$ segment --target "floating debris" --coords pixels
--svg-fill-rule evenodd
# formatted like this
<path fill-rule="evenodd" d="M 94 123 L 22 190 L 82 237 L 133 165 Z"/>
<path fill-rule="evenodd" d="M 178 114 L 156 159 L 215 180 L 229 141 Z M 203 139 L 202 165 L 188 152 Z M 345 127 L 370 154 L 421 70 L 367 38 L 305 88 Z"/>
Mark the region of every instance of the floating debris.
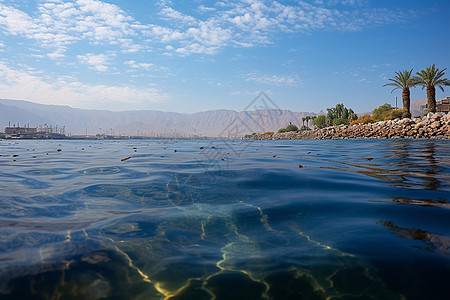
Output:
<path fill-rule="evenodd" d="M 365 159 L 369 161 L 373 160 L 373 158 L 371 157 L 368 158 Z"/>
<path fill-rule="evenodd" d="M 61 152 L 63 150 L 61 149 L 57 149 L 58 152 Z"/>
<path fill-rule="evenodd" d="M 311 152 L 307 152 L 306 154 L 311 154 Z"/>
<path fill-rule="evenodd" d="M 177 152 L 177 150 L 174 150 L 174 152 Z"/>
<path fill-rule="evenodd" d="M 20 155 L 10 155 L 13 157 L 18 157 Z"/>
<path fill-rule="evenodd" d="M 273 155 L 273 158 L 277 157 L 275 156 L 277 155 Z"/>
<path fill-rule="evenodd" d="M 205 149 L 203 148 L 205 147 L 200 147 L 201 150 Z"/>
<path fill-rule="evenodd" d="M 304 168 L 304 166 L 303 165 L 299 165 L 299 168 Z"/>
<path fill-rule="evenodd" d="M 121 161 L 125 161 L 131 158 L 132 157 L 128 157 L 121 159 Z"/>

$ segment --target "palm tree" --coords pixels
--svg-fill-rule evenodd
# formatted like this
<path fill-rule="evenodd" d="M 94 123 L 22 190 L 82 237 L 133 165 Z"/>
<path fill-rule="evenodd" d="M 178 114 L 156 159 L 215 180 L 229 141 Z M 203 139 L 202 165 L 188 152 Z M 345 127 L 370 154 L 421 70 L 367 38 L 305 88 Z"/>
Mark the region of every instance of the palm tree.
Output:
<path fill-rule="evenodd" d="M 428 112 L 436 112 L 435 86 L 437 86 L 444 92 L 443 86 L 450 86 L 450 81 L 446 78 L 441 78 L 444 76 L 446 68 L 439 70 L 439 68 L 435 68 L 435 64 L 431 65 L 433 66 L 427 67 L 421 71 L 416 73 L 419 77 L 414 77 L 413 80 L 415 84 L 420 85 L 424 88 L 426 87 L 427 99 L 428 108 Z"/>
<path fill-rule="evenodd" d="M 402 98 L 404 113 L 402 117 L 411 118 L 410 107 L 410 91 L 409 89 L 415 85 L 416 81 L 411 77 L 412 70 L 407 70 L 396 72 L 396 76 L 388 80 L 393 81 L 384 85 L 385 86 L 393 86 L 394 88 L 391 93 L 397 89 L 402 89 Z"/>

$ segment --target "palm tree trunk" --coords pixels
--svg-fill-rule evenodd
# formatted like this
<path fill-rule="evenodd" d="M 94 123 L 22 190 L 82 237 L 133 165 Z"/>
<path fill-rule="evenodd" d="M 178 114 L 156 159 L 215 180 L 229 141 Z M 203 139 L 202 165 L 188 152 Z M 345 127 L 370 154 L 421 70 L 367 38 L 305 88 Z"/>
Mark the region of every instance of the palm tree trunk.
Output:
<path fill-rule="evenodd" d="M 432 112 L 434 113 L 436 112 L 436 108 L 435 91 L 435 87 L 433 86 L 427 86 L 427 90 L 426 91 L 427 95 L 428 113 Z"/>
<path fill-rule="evenodd" d="M 404 88 L 402 92 L 402 96 L 403 108 L 405 112 L 403 113 L 402 117 L 407 118 L 411 118 L 410 107 L 410 92 L 409 88 Z"/>

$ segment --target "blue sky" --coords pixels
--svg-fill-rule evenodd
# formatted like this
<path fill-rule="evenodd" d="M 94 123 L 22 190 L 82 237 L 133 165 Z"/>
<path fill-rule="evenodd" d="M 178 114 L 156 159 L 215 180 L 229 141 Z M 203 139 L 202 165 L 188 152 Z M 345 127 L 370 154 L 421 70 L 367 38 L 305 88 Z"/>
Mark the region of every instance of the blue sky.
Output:
<path fill-rule="evenodd" d="M 376 0 L 242 1 L 218 1 L 78 0 L 36 0 L 18 1 L 0 0 L 0 98 L 29 100 L 37 103 L 67 105 L 80 108 L 116 110 L 148 109 L 189 113 L 217 109 L 243 110 L 262 90 L 281 108 L 296 111 L 318 112 L 341 102 L 359 112 L 369 111 L 386 102 L 395 103 L 395 96 L 401 101 L 401 91 L 390 94 L 390 89 L 383 86 L 395 71 L 412 68 L 417 72 L 433 63 L 440 68 L 450 68 L 450 2 L 446 0 L 431 1 L 403 0 Z M 426 98 L 425 91 L 420 88 L 412 88 L 411 100 Z M 450 95 L 450 86 L 445 93 L 437 92 L 437 99 Z"/>

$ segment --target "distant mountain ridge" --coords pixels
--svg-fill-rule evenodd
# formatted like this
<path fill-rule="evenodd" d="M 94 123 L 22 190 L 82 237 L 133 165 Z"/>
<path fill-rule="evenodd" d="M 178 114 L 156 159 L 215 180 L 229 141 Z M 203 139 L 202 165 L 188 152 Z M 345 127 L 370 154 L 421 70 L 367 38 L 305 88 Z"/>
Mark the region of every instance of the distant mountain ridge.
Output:
<path fill-rule="evenodd" d="M 302 126 L 302 117 L 318 115 L 312 112 L 295 112 L 273 108 L 268 108 L 251 111 L 243 111 L 239 112 L 224 109 L 207 111 L 189 114 L 149 110 L 116 112 L 104 110 L 89 110 L 57 105 L 44 105 L 22 100 L 0 99 L 0 131 L 10 124 L 22 125 L 29 124 L 32 128 L 43 124 L 65 126 L 66 132 L 75 135 L 84 135 L 87 131 L 88 135 L 105 134 L 143 136 L 176 136 L 237 137 L 256 132 L 275 131 L 286 126 L 291 123 Z"/>
<path fill-rule="evenodd" d="M 304 112 L 295 112 L 279 109 L 275 107 L 256 110 L 239 112 L 232 110 L 221 109 L 188 114 L 186 113 L 167 112 L 151 110 L 127 111 L 118 112 L 103 110 L 91 110 L 74 108 L 60 105 L 45 105 L 23 100 L 0 99 L 0 133 L 10 124 L 28 124 L 32 127 L 46 124 L 54 126 L 65 126 L 66 132 L 75 135 L 87 135 L 104 134 L 143 136 L 169 136 L 173 137 L 192 136 L 221 137 L 238 137 L 255 132 L 276 131 L 292 123 L 300 128 L 302 124 L 302 118 L 306 116 L 313 116 L 324 113 Z M 413 116 L 420 116 L 420 105 L 426 104 L 426 98 L 417 100 L 411 102 L 411 111 Z"/>

